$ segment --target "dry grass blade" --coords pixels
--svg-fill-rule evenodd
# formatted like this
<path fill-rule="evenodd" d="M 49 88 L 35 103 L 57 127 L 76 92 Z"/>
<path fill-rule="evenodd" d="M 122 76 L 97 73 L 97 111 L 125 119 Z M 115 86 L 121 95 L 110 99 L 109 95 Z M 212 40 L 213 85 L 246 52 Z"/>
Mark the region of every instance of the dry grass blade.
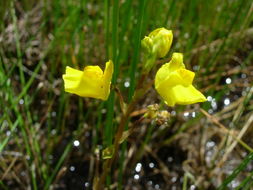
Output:
<path fill-rule="evenodd" d="M 253 152 L 253 149 L 244 142 L 239 138 L 235 136 L 235 134 L 222 124 L 214 117 L 212 116 L 204 110 L 202 109 L 199 110 L 211 121 L 219 127 L 220 127 L 225 134 L 229 134 L 230 135 L 240 144 L 246 149 L 250 152 Z"/>

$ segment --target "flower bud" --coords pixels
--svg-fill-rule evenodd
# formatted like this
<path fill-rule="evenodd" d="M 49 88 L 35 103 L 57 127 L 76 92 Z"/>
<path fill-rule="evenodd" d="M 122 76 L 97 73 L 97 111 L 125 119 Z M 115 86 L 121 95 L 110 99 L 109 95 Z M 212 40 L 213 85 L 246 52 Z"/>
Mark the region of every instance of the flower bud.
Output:
<path fill-rule="evenodd" d="M 172 43 L 173 37 L 172 31 L 164 28 L 158 28 L 150 33 L 149 35 L 144 37 L 144 38 L 141 42 L 142 47 L 144 51 L 144 59 L 143 72 L 146 73 L 147 73 L 151 70 L 154 65 L 157 58 L 161 58 L 165 56 L 168 52 L 170 49 Z"/>
<path fill-rule="evenodd" d="M 168 52 L 170 49 L 172 43 L 173 37 L 172 31 L 164 28 L 158 28 L 150 33 L 148 37 L 152 40 L 153 44 L 153 52 L 157 54 L 157 58 L 161 58 L 165 56 Z"/>
<path fill-rule="evenodd" d="M 147 110 L 145 114 L 144 115 L 145 118 L 153 119 L 157 117 L 158 110 L 159 108 L 158 104 L 155 104 L 147 106 Z"/>
<path fill-rule="evenodd" d="M 152 53 L 153 47 L 153 42 L 151 38 L 147 36 L 145 36 L 143 40 L 142 38 L 141 44 L 143 48 L 143 50 L 146 52 L 144 53 L 150 55 Z"/>

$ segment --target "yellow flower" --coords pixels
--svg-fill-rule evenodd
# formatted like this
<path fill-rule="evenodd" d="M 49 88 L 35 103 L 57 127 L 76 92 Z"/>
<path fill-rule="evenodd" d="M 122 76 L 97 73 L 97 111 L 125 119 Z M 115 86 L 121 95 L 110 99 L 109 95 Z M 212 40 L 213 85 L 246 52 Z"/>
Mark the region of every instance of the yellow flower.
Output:
<path fill-rule="evenodd" d="M 106 64 L 106 66 L 104 72 L 103 72 L 99 66 L 86 66 L 83 71 L 77 70 L 67 66 L 66 68 L 66 72 L 63 76 L 65 91 L 68 92 L 84 97 L 88 97 L 95 98 L 103 100 L 107 100 L 108 97 L 110 92 L 110 88 L 111 80 L 113 72 L 113 63 L 110 59 Z"/>
<path fill-rule="evenodd" d="M 153 31 L 147 36 L 142 40 L 142 45 L 146 50 L 147 52 L 156 54 L 157 58 L 161 58 L 165 56 L 168 52 L 170 49 L 172 43 L 173 37 L 172 31 L 164 28 L 158 28 Z"/>
<path fill-rule="evenodd" d="M 169 106 L 174 106 L 175 104 L 179 104 L 184 105 L 191 104 L 199 102 L 203 102 L 207 100 L 206 99 L 204 95 L 195 88 L 192 84 L 195 74 L 195 73 L 186 69 L 185 70 L 185 66 L 183 62 L 183 55 L 180 53 L 173 53 L 172 58 L 170 62 L 163 65 L 158 71 L 155 78 L 155 87 L 157 91 L 165 101 L 165 103 Z"/>

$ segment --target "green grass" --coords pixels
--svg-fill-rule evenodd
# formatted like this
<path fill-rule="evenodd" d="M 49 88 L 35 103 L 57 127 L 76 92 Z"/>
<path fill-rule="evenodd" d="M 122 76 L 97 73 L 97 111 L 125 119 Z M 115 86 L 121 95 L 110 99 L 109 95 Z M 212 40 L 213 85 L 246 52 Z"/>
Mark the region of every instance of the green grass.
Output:
<path fill-rule="evenodd" d="M 126 142 L 122 144 L 117 163 L 113 165 L 112 171 L 108 177 L 108 185 L 115 185 L 114 189 L 123 189 L 127 187 L 135 187 L 139 189 L 147 189 L 148 181 L 153 181 L 153 187 L 158 183 L 161 189 L 174 186 L 185 189 L 193 185 L 200 189 L 214 188 L 227 189 L 235 179 L 239 181 L 239 188 L 252 189 L 252 171 L 248 171 L 246 167 L 252 167 L 252 158 L 250 152 L 242 146 L 237 145 L 228 153 L 230 145 L 236 140 L 219 129 L 214 122 L 200 113 L 199 106 L 208 112 L 236 136 L 243 130 L 248 128 L 241 139 L 249 147 L 253 147 L 251 140 L 253 132 L 247 123 L 252 113 L 252 66 L 253 2 L 244 0 L 227 1 L 217 0 L 210 1 L 200 0 L 167 1 L 143 0 L 138 1 L 128 0 L 123 1 L 115 0 L 95 1 L 65 0 L 15 1 L 7 0 L 0 8 L 0 189 L 82 189 L 88 182 L 91 188 L 96 172 L 100 174 L 103 161 L 101 158 L 102 150 L 112 144 L 122 114 L 117 94 L 113 90 L 116 86 L 120 91 L 126 104 L 130 102 L 134 93 L 143 63 L 142 52 L 140 44 L 142 38 L 157 27 L 163 27 L 173 30 L 174 38 L 170 53 L 163 59 L 159 60 L 147 80 L 151 81 L 161 64 L 169 61 L 173 52 L 182 52 L 187 68 L 196 72 L 194 84 L 207 96 L 212 96 L 218 106 L 215 110 L 209 102 L 191 106 L 177 106 L 171 109 L 164 105 L 156 92 L 152 88 L 136 106 L 137 115 L 129 119 L 128 126 L 134 125 L 142 116 L 141 111 L 151 104 L 160 103 L 160 110 L 167 110 L 172 113 L 171 117 L 163 124 L 146 120 L 135 125 L 135 129 Z M 102 67 L 110 58 L 115 65 L 110 98 L 105 102 L 87 98 L 82 98 L 64 92 L 62 77 L 66 66 L 82 69 L 88 65 L 98 65 Z M 137 163 L 142 163 L 142 171 L 139 180 L 134 180 L 134 168 Z M 196 113 L 196 118 L 184 116 L 185 112 Z M 224 106 L 224 98 L 230 98 L 229 106 Z M 174 163 L 167 163 L 167 157 L 173 157 Z M 73 144 L 75 139 L 81 143 L 77 148 Z M 151 162 L 155 164 L 156 170 L 148 167 Z M 231 78 L 232 84 L 226 84 L 226 78 Z M 205 145 L 211 142 L 216 144 L 211 148 Z M 176 175 L 178 181 L 174 183 L 170 182 Z M 207 156 L 211 150 L 214 156 Z M 74 171 L 70 170 L 71 166 L 75 167 Z M 128 81 L 130 86 L 125 88 Z M 161 166 L 166 167 L 165 171 Z M 222 168 L 217 172 L 218 167 Z"/>

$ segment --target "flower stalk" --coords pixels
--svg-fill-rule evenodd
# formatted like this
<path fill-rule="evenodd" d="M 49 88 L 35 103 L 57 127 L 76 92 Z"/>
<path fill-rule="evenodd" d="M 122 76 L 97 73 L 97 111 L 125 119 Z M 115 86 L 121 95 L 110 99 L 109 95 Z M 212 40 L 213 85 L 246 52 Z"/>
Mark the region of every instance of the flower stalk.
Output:
<path fill-rule="evenodd" d="M 143 96 L 146 92 L 148 88 L 147 89 L 143 82 L 143 80 L 144 82 L 148 74 L 142 74 L 142 75 L 140 79 L 137 84 L 137 87 L 132 100 L 128 105 L 125 112 L 122 116 L 119 124 L 118 129 L 116 133 L 115 138 L 113 145 L 114 151 L 112 157 L 106 160 L 103 165 L 103 171 L 97 185 L 96 186 L 97 188 L 95 189 L 99 190 L 103 189 L 103 187 L 105 183 L 106 178 L 112 167 L 112 165 L 115 161 L 116 157 L 118 154 L 119 148 L 125 127 L 130 117 L 130 114 L 134 111 L 135 107 L 135 106 L 138 102 Z"/>

